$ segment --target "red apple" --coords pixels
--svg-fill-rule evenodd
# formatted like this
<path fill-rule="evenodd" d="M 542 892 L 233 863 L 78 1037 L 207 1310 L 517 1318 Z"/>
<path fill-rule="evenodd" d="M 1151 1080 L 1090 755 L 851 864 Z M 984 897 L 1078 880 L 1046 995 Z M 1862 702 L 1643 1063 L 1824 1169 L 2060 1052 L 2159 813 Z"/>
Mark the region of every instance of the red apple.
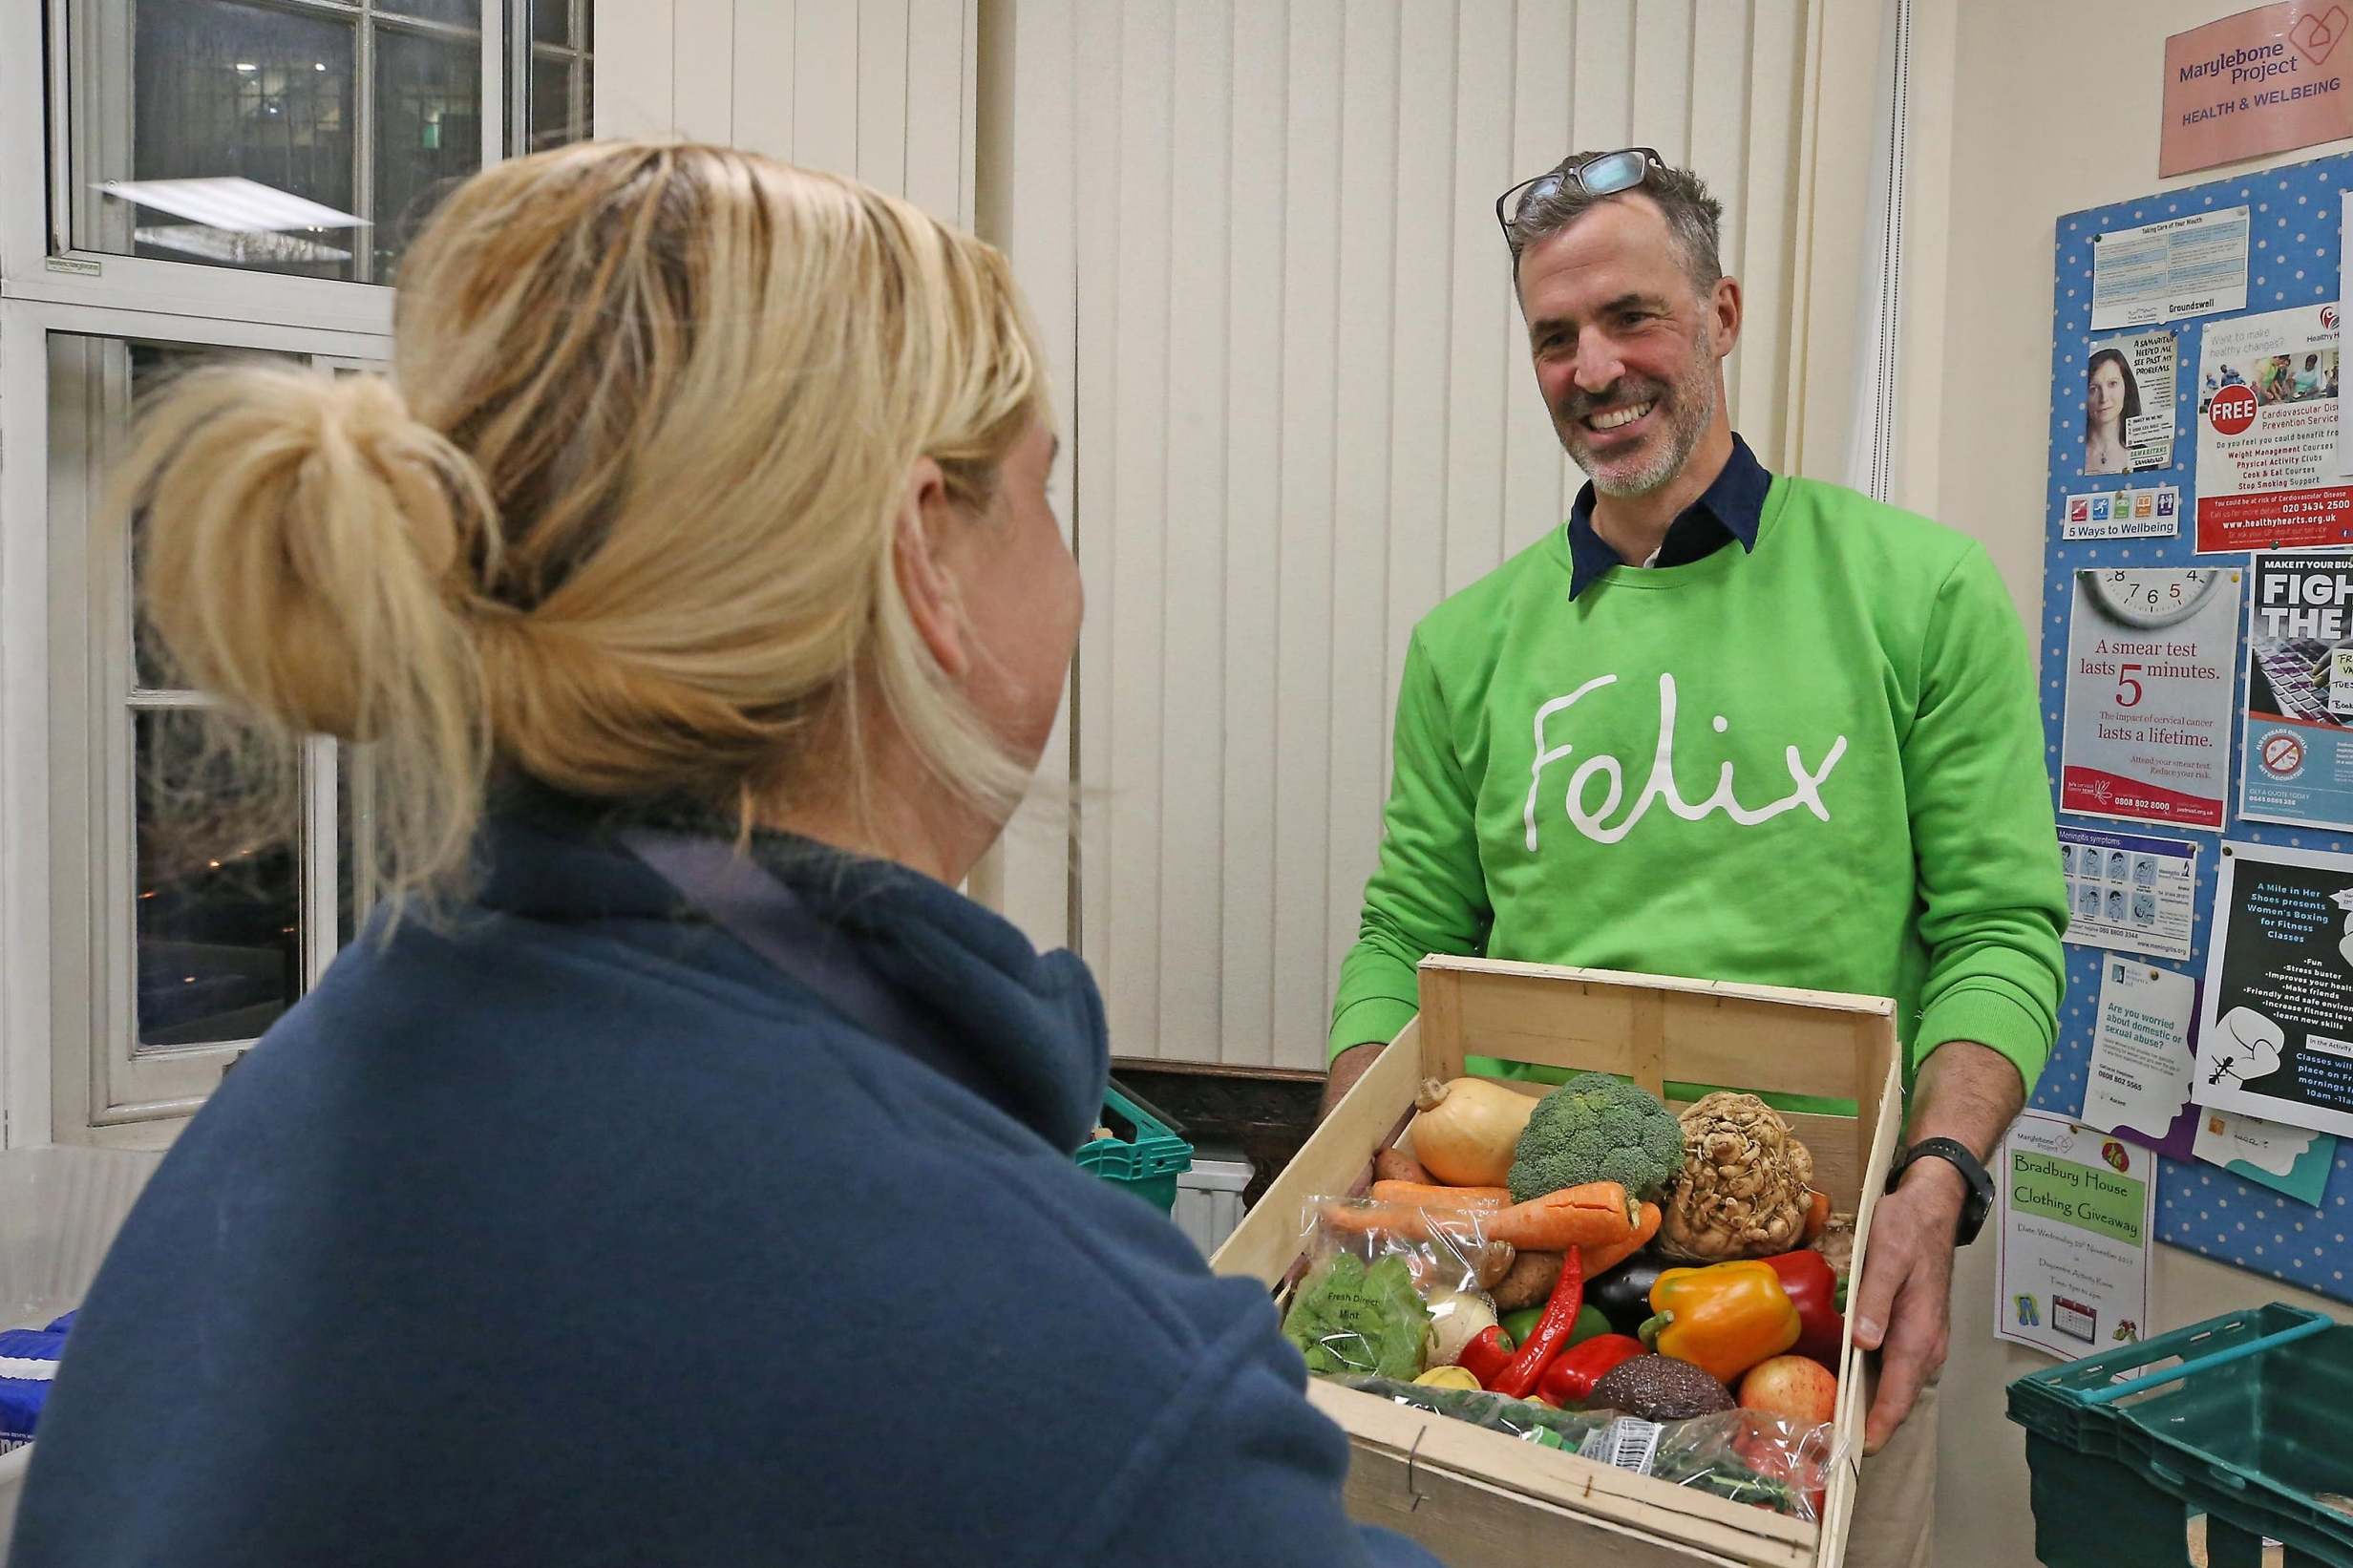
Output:
<path fill-rule="evenodd" d="M 1784 1354 L 1766 1361 L 1749 1370 L 1739 1382 L 1738 1402 L 1742 1408 L 1784 1418 L 1803 1427 L 1813 1427 L 1833 1420 L 1837 1393 L 1837 1380 L 1828 1369 L 1810 1358 Z"/>

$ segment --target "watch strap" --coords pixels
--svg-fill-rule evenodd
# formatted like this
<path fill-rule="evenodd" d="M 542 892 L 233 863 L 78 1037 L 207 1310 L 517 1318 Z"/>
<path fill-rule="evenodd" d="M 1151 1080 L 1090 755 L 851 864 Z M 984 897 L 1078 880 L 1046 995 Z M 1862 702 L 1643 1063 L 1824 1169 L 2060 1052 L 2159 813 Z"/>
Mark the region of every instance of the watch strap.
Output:
<path fill-rule="evenodd" d="M 1992 1207 L 1995 1198 L 1993 1179 L 1972 1151 L 1955 1139 L 1932 1136 L 1910 1146 L 1891 1169 L 1886 1191 L 1895 1191 L 1908 1168 L 1920 1157 L 1940 1157 L 1955 1167 L 1963 1177 L 1967 1190 L 1962 1214 L 1957 1227 L 1957 1245 L 1966 1245 L 1976 1238 Z"/>

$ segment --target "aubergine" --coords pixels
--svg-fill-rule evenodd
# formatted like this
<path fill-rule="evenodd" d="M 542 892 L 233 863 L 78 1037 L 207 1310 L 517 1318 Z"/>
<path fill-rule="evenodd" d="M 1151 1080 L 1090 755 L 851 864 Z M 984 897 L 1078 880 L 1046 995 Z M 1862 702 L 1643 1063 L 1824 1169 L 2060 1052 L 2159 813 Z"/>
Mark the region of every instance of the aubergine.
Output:
<path fill-rule="evenodd" d="M 1653 1315 L 1648 1298 L 1659 1276 L 1669 1268 L 1683 1266 L 1645 1250 L 1586 1285 L 1583 1299 L 1608 1318 L 1613 1331 L 1635 1336 L 1643 1324 Z"/>

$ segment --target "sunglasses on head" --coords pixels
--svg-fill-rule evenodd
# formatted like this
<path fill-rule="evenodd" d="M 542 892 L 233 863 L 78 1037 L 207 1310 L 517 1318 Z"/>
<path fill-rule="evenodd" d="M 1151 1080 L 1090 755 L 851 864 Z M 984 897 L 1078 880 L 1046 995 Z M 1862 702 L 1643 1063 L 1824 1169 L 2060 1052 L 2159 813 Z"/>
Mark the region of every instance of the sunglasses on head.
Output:
<path fill-rule="evenodd" d="M 1520 242 L 1519 226 L 1523 213 L 1560 192 L 1571 180 L 1589 195 L 1599 198 L 1637 187 L 1644 181 L 1651 167 L 1668 167 L 1654 148 L 1639 147 L 1596 155 L 1579 162 L 1564 162 L 1551 170 L 1516 184 L 1496 199 L 1496 218 L 1508 244 L 1516 246 Z"/>

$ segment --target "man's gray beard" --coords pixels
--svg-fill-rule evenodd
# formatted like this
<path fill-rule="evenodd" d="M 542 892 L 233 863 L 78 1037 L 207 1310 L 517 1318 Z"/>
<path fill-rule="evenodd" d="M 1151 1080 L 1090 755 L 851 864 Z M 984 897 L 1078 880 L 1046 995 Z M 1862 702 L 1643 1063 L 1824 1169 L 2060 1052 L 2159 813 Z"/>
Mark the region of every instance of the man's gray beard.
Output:
<path fill-rule="evenodd" d="M 1622 498 L 1646 495 L 1681 472 L 1704 435 L 1715 413 L 1715 386 L 1712 374 L 1704 372 L 1699 376 L 1701 398 L 1697 405 L 1687 405 L 1678 394 L 1678 405 L 1695 407 L 1698 416 L 1686 427 L 1677 429 L 1674 439 L 1654 461 L 1630 475 L 1622 475 L 1606 479 L 1590 469 L 1584 469 L 1599 494 Z M 1680 395 L 1687 388 L 1679 385 L 1673 391 Z"/>

